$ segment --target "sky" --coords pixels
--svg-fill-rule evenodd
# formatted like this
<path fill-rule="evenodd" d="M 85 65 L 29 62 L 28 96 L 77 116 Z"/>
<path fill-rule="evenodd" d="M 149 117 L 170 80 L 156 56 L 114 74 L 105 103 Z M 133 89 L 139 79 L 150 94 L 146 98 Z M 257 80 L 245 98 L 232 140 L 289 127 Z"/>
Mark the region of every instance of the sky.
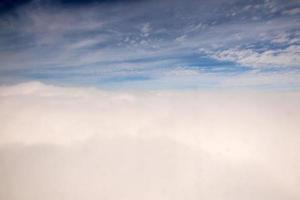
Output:
<path fill-rule="evenodd" d="M 38 81 L 52 84 L 76 86 L 93 86 L 103 88 L 148 88 L 152 89 L 205 88 L 253 88 L 295 90 L 299 90 L 299 23 L 300 9 L 298 0 L 267 0 L 263 1 L 247 0 L 189 0 L 185 1 L 175 0 L 164 0 L 160 1 L 150 0 L 90 0 L 86 1 L 74 0 L 6 0 L 0 2 L 0 84 L 11 84 L 32 81 Z"/>
<path fill-rule="evenodd" d="M 11 200 L 173 200 L 300 200 L 300 195 L 300 91 L 300 0 L 85 0 L 0 0 L 0 199 Z"/>

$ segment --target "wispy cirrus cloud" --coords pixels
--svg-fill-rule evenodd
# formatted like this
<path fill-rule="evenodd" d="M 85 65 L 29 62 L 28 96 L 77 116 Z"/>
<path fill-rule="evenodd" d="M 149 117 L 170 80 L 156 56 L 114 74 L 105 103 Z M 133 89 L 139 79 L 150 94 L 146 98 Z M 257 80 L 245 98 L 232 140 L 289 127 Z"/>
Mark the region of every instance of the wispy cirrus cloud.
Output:
<path fill-rule="evenodd" d="M 207 53 L 212 57 L 219 60 L 224 61 L 228 61 L 235 62 L 243 66 L 254 67 L 299 67 L 300 59 L 299 60 L 300 52 L 300 47 L 296 45 L 288 47 L 284 49 L 268 50 L 261 52 L 257 52 L 252 49 L 227 49 L 222 51 L 218 51 L 211 53 Z"/>

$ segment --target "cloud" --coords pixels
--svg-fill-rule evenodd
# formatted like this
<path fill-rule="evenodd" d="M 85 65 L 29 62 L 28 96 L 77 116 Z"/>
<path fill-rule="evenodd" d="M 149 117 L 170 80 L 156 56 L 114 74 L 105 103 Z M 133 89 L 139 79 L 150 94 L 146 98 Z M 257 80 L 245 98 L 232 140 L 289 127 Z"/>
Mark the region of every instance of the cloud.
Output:
<path fill-rule="evenodd" d="M 299 153 L 300 96 L 298 92 L 264 92 L 217 90 L 213 91 L 183 90 L 147 91 L 143 90 L 131 91 L 109 91 L 92 88 L 72 88 L 47 85 L 37 82 L 30 82 L 11 86 L 1 86 L 0 91 L 0 175 L 0 199 L 8 199 L 81 199 L 117 199 L 121 198 L 134 199 L 237 199 L 299 199 Z"/>
<path fill-rule="evenodd" d="M 251 49 L 228 49 L 212 53 L 211 56 L 218 60 L 235 62 L 243 66 L 256 67 L 299 67 L 300 60 L 299 55 L 300 48 L 296 45 L 292 45 L 287 48 L 278 50 L 268 50 L 261 52 L 257 52 Z"/>
<path fill-rule="evenodd" d="M 145 23 L 142 28 L 141 31 L 143 34 L 141 34 L 145 37 L 148 37 L 150 33 L 151 29 L 151 27 L 150 23 Z"/>
<path fill-rule="evenodd" d="M 300 14 L 300 8 L 294 8 L 287 10 L 283 11 L 283 14 L 292 15 L 296 15 Z"/>

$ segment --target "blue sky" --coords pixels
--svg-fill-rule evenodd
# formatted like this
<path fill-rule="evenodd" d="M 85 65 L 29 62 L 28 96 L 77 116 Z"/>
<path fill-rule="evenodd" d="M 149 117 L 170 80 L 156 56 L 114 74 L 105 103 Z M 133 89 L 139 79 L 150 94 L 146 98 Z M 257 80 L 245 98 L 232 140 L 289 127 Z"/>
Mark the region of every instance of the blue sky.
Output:
<path fill-rule="evenodd" d="M 0 84 L 10 84 L 31 81 L 39 81 L 47 83 L 63 85 L 83 85 L 112 88 L 235 88 L 256 88 L 299 89 L 300 83 L 300 63 L 299 30 L 300 2 L 296 0 L 286 0 L 282 1 L 272 0 L 259 1 L 223 0 L 189 0 L 185 1 L 173 0 L 126 1 L 116 0 L 111 1 L 47 0 L 23 0 L 13 1 L 0 2 Z"/>

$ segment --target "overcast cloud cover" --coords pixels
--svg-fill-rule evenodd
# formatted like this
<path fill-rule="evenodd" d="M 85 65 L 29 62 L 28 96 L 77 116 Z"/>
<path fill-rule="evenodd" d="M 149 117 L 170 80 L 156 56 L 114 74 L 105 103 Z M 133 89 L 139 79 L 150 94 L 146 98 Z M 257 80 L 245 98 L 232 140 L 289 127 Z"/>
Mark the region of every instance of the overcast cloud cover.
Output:
<path fill-rule="evenodd" d="M 264 200 L 299 199 L 300 170 L 299 147 L 300 113 L 300 93 L 288 92 L 284 93 L 235 91 L 230 92 L 214 91 L 137 91 L 133 92 L 107 91 L 90 88 L 68 88 L 49 86 L 36 82 L 12 86 L 4 86 L 0 88 L 0 119 L 1 123 L 0 148 L 0 198 L 8 200 L 57 199 L 205 199 L 222 199 L 259 199 Z"/>
<path fill-rule="evenodd" d="M 177 200 L 300 200 L 300 102 L 300 61 L 299 34 L 300 0 L 104 0 L 0 0 L 0 199 L 8 200 Z"/>

